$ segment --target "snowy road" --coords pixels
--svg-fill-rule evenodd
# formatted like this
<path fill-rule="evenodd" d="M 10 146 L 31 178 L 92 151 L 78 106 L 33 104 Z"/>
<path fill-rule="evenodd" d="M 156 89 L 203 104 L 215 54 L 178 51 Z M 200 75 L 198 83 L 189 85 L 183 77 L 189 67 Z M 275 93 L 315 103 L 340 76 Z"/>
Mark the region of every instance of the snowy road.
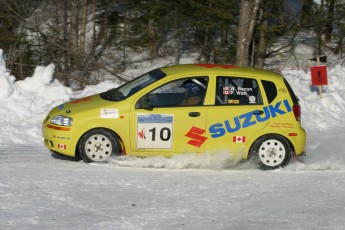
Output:
<path fill-rule="evenodd" d="M 262 171 L 254 169 L 168 169 L 125 167 L 117 162 L 106 164 L 88 164 L 65 157 L 52 155 L 42 147 L 23 146 L 15 148 L 0 147 L 0 229 L 151 229 L 280 229 L 345 229 L 345 170 L 316 170 L 306 167 L 302 171 L 296 162 L 286 169 L 271 171 Z"/>

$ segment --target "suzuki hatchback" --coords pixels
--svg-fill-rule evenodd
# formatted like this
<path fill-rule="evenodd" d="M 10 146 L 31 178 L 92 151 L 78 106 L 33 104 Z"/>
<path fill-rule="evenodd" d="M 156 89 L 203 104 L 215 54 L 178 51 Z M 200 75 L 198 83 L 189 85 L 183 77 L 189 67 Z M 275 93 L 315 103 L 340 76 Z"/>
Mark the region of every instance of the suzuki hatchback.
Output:
<path fill-rule="evenodd" d="M 117 88 L 98 94 L 65 103 L 51 110 L 43 122 L 43 133 L 45 146 L 55 152 L 70 156 L 80 155 L 85 162 L 105 162 L 114 156 L 123 154 L 143 157 L 152 156 L 164 156 L 169 157 L 177 154 L 190 153 L 212 153 L 221 151 L 247 159 L 252 158 L 262 169 L 273 169 L 287 165 L 291 157 L 303 154 L 306 141 L 306 134 L 300 123 L 301 113 L 297 98 L 286 80 L 279 74 L 270 71 L 226 65 L 206 64 L 188 64 L 163 67 L 148 72 Z"/>

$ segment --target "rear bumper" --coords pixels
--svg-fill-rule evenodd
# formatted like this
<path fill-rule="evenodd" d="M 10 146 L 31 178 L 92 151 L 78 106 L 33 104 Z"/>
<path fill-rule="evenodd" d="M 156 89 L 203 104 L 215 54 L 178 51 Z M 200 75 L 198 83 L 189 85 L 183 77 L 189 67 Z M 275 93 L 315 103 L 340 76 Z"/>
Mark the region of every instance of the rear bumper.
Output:
<path fill-rule="evenodd" d="M 291 143 L 296 156 L 300 156 L 298 155 L 305 156 L 306 154 L 305 148 L 306 142 L 306 131 L 301 127 L 297 130 L 292 131 L 294 132 L 289 131 L 287 134 L 287 136 Z M 294 135 L 290 135 L 291 133 L 296 134 Z"/>

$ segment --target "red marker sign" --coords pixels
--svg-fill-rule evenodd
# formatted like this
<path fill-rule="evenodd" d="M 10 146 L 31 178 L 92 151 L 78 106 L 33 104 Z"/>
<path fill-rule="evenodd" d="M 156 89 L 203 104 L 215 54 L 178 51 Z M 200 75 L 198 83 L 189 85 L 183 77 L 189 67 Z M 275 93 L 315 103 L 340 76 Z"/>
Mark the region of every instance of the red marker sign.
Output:
<path fill-rule="evenodd" d="M 328 84 L 327 75 L 327 66 L 313 66 L 315 67 L 311 67 L 312 85 L 313 86 L 319 86 L 326 85 Z"/>

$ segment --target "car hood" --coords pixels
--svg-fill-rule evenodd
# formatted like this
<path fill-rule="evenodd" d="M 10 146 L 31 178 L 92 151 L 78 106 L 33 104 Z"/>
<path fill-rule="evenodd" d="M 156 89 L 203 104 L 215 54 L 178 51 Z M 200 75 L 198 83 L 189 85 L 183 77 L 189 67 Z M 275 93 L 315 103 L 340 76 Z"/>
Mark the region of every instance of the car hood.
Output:
<path fill-rule="evenodd" d="M 108 101 L 101 98 L 99 93 L 94 95 L 85 97 L 73 100 L 60 105 L 56 107 L 52 110 L 52 113 L 55 114 L 60 113 L 58 114 L 72 115 L 86 111 L 91 111 L 95 109 L 112 107 L 116 106 L 117 102 Z"/>

